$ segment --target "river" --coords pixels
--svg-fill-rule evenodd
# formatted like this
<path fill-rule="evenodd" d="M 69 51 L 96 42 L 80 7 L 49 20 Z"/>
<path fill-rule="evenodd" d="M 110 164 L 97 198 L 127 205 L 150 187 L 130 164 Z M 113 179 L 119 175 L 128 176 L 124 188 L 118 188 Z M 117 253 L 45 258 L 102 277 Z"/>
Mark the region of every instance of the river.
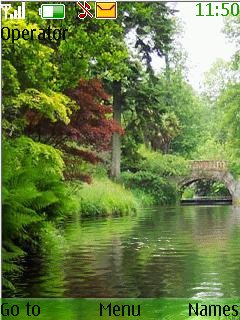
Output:
<path fill-rule="evenodd" d="M 52 245 L 51 249 L 41 254 L 36 254 L 23 261 L 23 273 L 21 277 L 16 278 L 17 296 L 26 297 L 179 297 L 194 298 L 217 297 L 240 297 L 240 209 L 229 206 L 181 206 L 179 207 L 159 207 L 141 210 L 139 213 L 125 217 L 101 218 L 94 220 L 81 220 L 76 217 L 72 218 L 67 222 L 60 242 L 64 242 L 60 246 Z"/>

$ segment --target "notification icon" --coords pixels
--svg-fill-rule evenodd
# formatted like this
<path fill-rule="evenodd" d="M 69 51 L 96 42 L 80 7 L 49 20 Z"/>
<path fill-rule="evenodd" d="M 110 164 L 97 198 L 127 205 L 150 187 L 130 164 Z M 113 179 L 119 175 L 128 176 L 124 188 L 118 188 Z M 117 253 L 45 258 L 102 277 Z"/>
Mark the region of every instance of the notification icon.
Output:
<path fill-rule="evenodd" d="M 116 19 L 117 17 L 117 2 L 96 2 L 96 16 L 94 16 L 98 19 Z"/>
<path fill-rule="evenodd" d="M 78 16 L 80 19 L 84 19 L 87 17 L 85 16 L 90 16 L 90 18 L 93 18 L 93 14 L 90 12 L 91 8 L 90 4 L 87 3 L 89 2 L 84 2 L 84 4 L 80 3 L 82 2 L 77 2 L 77 4 L 82 10 L 83 8 L 83 12 L 78 15 Z"/>

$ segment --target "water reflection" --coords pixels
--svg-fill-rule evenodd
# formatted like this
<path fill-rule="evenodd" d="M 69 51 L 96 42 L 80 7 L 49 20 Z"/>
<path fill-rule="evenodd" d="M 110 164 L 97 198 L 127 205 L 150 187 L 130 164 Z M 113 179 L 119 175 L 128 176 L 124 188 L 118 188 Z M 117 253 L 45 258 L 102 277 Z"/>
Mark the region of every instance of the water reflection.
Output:
<path fill-rule="evenodd" d="M 202 206 L 190 206 L 173 208 L 157 208 L 144 210 L 137 215 L 130 217 L 111 218 L 92 221 L 81 221 L 75 218 L 68 223 L 65 231 L 66 245 L 64 250 L 60 250 L 49 258 L 49 254 L 32 257 L 25 267 L 26 272 L 21 279 L 17 279 L 20 296 L 56 296 L 79 297 L 192 297 L 196 298 L 213 297 L 232 297 L 240 296 L 239 280 L 240 276 L 240 209 L 229 206 L 218 206 L 214 207 Z"/>

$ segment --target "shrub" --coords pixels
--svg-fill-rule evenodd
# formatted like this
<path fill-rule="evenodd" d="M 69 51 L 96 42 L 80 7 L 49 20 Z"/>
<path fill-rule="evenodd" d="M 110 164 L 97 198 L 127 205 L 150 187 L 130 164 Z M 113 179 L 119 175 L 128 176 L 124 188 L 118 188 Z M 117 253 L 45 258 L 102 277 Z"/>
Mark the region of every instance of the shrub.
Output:
<path fill-rule="evenodd" d="M 146 194 L 152 197 L 153 204 L 164 204 L 173 203 L 177 201 L 177 195 L 178 197 L 176 186 L 174 182 L 169 182 L 169 180 L 154 173 L 146 171 L 140 171 L 133 173 L 127 172 L 123 173 L 121 177 L 124 184 L 131 189 L 140 189 Z"/>
<path fill-rule="evenodd" d="M 182 157 L 174 155 L 165 155 L 159 152 L 156 152 L 146 148 L 144 145 L 139 150 L 140 159 L 135 168 L 133 173 L 128 171 L 122 173 L 121 178 L 123 184 L 132 189 L 141 190 L 144 194 L 148 196 L 148 200 L 154 204 L 164 204 L 175 203 L 179 198 L 178 187 L 177 189 L 176 178 L 187 175 L 190 169 L 189 163 Z"/>
<path fill-rule="evenodd" d="M 183 176 L 187 175 L 190 169 L 189 163 L 187 160 L 180 156 L 167 154 L 163 154 L 159 152 L 156 152 L 146 148 L 146 147 L 142 146 L 139 151 L 143 159 L 144 160 L 140 161 L 138 166 L 140 170 L 151 172 L 163 177 L 176 177 Z"/>

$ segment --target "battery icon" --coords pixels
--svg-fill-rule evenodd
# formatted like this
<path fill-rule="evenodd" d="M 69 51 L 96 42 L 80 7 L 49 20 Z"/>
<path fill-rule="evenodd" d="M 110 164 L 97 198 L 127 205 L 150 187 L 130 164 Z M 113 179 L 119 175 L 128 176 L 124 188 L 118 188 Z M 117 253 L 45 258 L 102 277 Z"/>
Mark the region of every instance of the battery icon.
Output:
<path fill-rule="evenodd" d="M 39 15 L 40 15 L 42 19 L 64 19 L 65 17 L 65 5 L 63 4 L 44 4 L 40 6 L 42 7 L 40 8 L 39 9 Z"/>

